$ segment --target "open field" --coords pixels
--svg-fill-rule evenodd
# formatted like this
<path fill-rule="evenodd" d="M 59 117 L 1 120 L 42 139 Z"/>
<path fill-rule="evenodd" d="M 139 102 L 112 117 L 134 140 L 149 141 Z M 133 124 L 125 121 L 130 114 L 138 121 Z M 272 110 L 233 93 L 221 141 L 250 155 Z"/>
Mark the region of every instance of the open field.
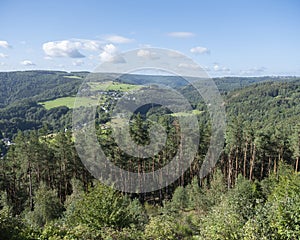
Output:
<path fill-rule="evenodd" d="M 82 77 L 76 76 L 64 76 L 64 78 L 77 79 L 82 79 Z"/>
<path fill-rule="evenodd" d="M 173 116 L 188 116 L 192 114 L 197 115 L 201 114 L 203 111 L 200 111 L 196 109 L 188 112 L 180 112 L 170 114 Z"/>
<path fill-rule="evenodd" d="M 43 102 L 39 102 L 47 109 L 49 109 L 61 106 L 66 106 L 69 108 L 74 108 L 74 103 L 76 98 L 75 96 L 73 97 L 69 97 L 59 98 L 49 101 Z M 99 99 L 95 98 L 82 97 L 78 98 L 77 99 L 77 105 L 80 106 L 90 106 L 99 104 Z"/>
<path fill-rule="evenodd" d="M 111 81 L 107 81 L 105 82 L 89 82 L 88 84 L 91 88 L 92 91 L 102 91 L 100 90 L 107 91 L 111 90 L 114 91 L 127 91 L 139 89 L 142 86 L 129 84 L 116 82 Z"/>

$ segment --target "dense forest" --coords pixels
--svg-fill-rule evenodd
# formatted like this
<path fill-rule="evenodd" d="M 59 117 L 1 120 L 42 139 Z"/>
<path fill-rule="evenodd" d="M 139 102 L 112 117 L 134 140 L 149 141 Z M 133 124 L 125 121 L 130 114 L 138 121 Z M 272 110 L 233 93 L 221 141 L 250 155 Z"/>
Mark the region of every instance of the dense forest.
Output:
<path fill-rule="evenodd" d="M 202 99 L 197 95 L 192 87 L 171 77 L 159 76 L 146 76 L 141 84 L 150 81 L 156 83 L 163 81 L 169 82 L 188 99 L 198 114 L 200 141 L 196 155 L 190 167 L 172 184 L 154 192 L 144 193 L 124 193 L 104 185 L 93 177 L 83 165 L 76 150 L 71 127 L 72 109 L 62 106 L 46 110 L 40 102 L 67 96 L 74 96 L 87 73 L 83 72 L 74 73 L 37 71 L 22 72 L 0 73 L 1 90 L 0 95 L 0 140 L 1 157 L 0 166 L 0 239 L 250 239 L 298 239 L 300 234 L 300 180 L 299 176 L 300 138 L 300 125 L 298 120 L 300 115 L 300 79 L 294 77 L 226 78 L 217 78 L 215 81 L 225 101 L 227 125 L 224 148 L 217 164 L 205 178 L 199 178 L 199 172 L 209 145 L 211 132 L 209 115 Z M 152 125 L 147 119 L 158 122 L 167 129 L 166 146 L 155 156 L 141 160 L 123 153 L 115 142 L 112 133 L 109 114 L 115 103 L 114 99 L 125 92 L 109 90 L 104 103 L 107 109 L 98 108 L 95 121 L 99 143 L 114 164 L 132 172 L 150 172 L 162 167 L 179 151 L 190 151 L 178 149 L 180 137 L 178 118 L 167 109 L 157 106 L 136 112 L 130 121 L 131 136 L 137 144 L 146 145 L 150 142 L 147 130 Z M 138 75 L 126 75 L 117 82 L 133 84 L 142 78 Z M 11 140 L 11 144 L 7 144 L 7 139 Z"/>

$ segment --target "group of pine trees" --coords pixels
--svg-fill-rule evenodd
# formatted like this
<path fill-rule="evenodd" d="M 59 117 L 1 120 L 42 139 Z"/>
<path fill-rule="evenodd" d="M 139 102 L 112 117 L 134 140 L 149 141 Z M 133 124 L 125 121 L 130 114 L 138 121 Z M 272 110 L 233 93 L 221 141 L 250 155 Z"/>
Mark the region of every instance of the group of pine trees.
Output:
<path fill-rule="evenodd" d="M 159 190 L 150 193 L 130 194 L 119 192 L 98 182 L 83 165 L 75 148 L 73 133 L 68 130 L 52 133 L 45 127 L 35 131 L 18 132 L 7 152 L 4 145 L 0 149 L 6 153 L 0 160 L 0 239 L 169 239 L 297 239 L 300 234 L 300 181 L 299 177 L 300 137 L 300 127 L 297 121 L 299 114 L 299 83 L 267 83 L 240 90 L 226 95 L 227 126 L 224 147 L 218 163 L 206 178 L 199 179 L 199 172 L 210 142 L 210 127 L 208 114 L 204 111 L 198 115 L 200 139 L 197 153 L 191 165 L 174 183 Z M 155 156 L 142 159 L 125 154 L 115 142 L 107 115 L 96 116 L 96 128 L 99 144 L 111 162 L 126 170 L 139 173 L 152 172 L 166 165 L 176 154 L 190 149 L 180 149 L 181 136 L 178 118 L 158 107 L 152 109 L 145 115 L 137 113 L 130 121 L 131 138 L 139 145 L 147 145 L 149 141 L 149 128 L 154 121 L 166 128 L 167 136 L 164 148 Z M 194 106 L 203 111 L 203 104 L 199 103 Z M 125 176 L 117 181 L 128 184 Z M 179 160 L 184 161 L 182 154 L 178 154 Z"/>

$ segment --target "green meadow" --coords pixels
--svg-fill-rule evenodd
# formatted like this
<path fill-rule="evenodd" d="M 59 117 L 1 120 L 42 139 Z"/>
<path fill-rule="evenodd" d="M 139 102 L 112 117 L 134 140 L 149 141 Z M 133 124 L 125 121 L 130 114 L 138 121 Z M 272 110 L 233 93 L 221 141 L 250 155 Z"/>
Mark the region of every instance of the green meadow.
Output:
<path fill-rule="evenodd" d="M 93 91 L 110 91 L 108 90 L 115 91 L 127 91 L 139 89 L 142 86 L 129 84 L 116 82 L 111 81 L 107 81 L 105 82 L 89 82 L 88 84 L 90 87 L 92 92 Z"/>
<path fill-rule="evenodd" d="M 61 106 L 65 106 L 69 108 L 74 108 L 74 105 L 76 97 L 74 96 L 72 97 L 67 97 L 59 98 L 52 100 L 44 102 L 39 102 L 47 109 L 49 109 Z M 83 106 L 88 106 L 97 105 L 100 103 L 98 98 L 84 97 L 77 97 L 76 104 L 78 107 Z"/>

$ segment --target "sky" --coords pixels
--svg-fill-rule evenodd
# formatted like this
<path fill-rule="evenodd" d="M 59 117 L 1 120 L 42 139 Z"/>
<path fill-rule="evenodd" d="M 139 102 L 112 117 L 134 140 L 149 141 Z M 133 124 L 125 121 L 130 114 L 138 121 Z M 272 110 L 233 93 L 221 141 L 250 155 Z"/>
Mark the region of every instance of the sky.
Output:
<path fill-rule="evenodd" d="M 125 51 L 139 48 L 150 47 L 166 48 L 178 51 L 191 58 L 208 72 L 212 76 L 300 75 L 300 0 L 255 0 L 251 1 L 237 0 L 192 0 L 188 1 L 170 0 L 134 0 L 120 1 L 112 0 L 108 1 L 94 0 L 53 0 L 49 1 L 19 0 L 0 0 L 0 71 L 29 70 L 41 70 L 92 71 L 104 61 L 114 61 L 114 56 Z"/>

